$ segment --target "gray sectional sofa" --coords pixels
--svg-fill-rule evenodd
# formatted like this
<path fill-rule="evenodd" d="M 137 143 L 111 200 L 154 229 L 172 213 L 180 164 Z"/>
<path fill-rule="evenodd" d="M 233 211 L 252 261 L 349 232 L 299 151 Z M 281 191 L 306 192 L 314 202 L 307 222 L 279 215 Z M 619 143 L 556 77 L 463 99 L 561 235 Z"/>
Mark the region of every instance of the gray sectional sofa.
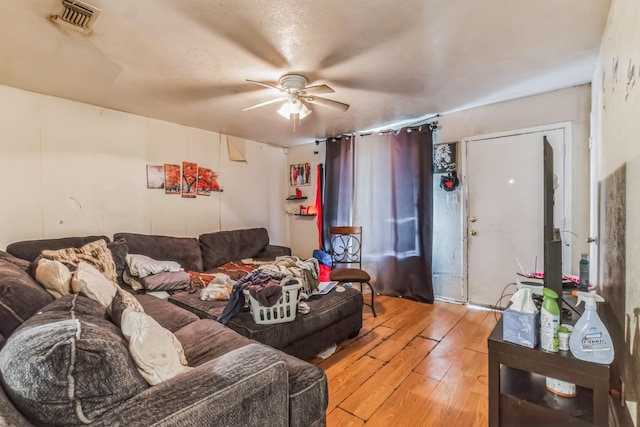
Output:
<path fill-rule="evenodd" d="M 185 292 L 193 301 L 169 301 L 143 294 L 135 295 L 143 310 L 179 340 L 191 369 L 157 385 L 149 386 L 134 367 L 121 331 L 97 303 L 81 294 L 68 295 L 56 300 L 33 279 L 31 262 L 45 249 L 75 248 L 97 239 L 107 240 L 117 266 L 126 253 L 141 253 L 156 259 L 175 260 L 188 270 L 210 271 L 217 262 L 251 257 L 268 258 L 289 253 L 288 248 L 269 245 L 267 232 L 264 228 L 207 234 L 195 239 L 116 233 L 113 243 L 108 237 L 99 236 L 19 242 L 8 246 L 6 252 L 0 252 L 0 425 L 72 425 L 147 426 L 151 425 L 292 426 L 324 426 L 327 403 L 327 382 L 323 371 L 293 355 L 307 357 L 329 344 L 357 334 L 362 324 L 362 298 L 359 292 L 349 290 L 342 295 L 333 293 L 310 303 L 311 317 L 298 316 L 292 323 L 277 325 L 251 325 L 245 312 L 228 327 L 215 321 L 217 307 L 199 305 L 197 295 Z M 221 248 L 225 240 L 230 247 L 226 252 Z"/>

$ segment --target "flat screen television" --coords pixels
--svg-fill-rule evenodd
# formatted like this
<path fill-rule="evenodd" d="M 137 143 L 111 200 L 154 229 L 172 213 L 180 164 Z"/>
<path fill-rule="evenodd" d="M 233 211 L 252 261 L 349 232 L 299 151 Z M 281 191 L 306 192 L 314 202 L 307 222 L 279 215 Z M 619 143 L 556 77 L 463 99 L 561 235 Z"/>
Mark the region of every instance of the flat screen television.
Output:
<path fill-rule="evenodd" d="M 544 144 L 543 153 L 544 158 L 543 165 L 543 182 L 544 200 L 543 204 L 544 230 L 544 286 L 553 290 L 558 294 L 558 305 L 561 306 L 562 300 L 562 244 L 559 229 L 554 226 L 554 155 L 553 150 L 546 136 L 542 139 Z"/>

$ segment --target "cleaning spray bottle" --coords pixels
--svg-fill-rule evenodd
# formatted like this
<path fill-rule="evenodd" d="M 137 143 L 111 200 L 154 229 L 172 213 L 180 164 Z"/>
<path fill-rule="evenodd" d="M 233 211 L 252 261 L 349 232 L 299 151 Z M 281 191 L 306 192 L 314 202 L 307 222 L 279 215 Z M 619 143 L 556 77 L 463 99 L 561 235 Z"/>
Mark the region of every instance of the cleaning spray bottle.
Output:
<path fill-rule="evenodd" d="M 581 302 L 585 302 L 585 309 L 582 315 L 575 325 L 570 337 L 569 344 L 572 355 L 581 360 L 603 364 L 610 364 L 614 358 L 614 350 L 610 334 L 598 316 L 596 309 L 596 302 L 604 302 L 603 298 L 594 293 L 575 291 L 573 294 L 578 296 L 578 306 Z"/>
<path fill-rule="evenodd" d="M 542 349 L 549 352 L 559 352 L 558 328 L 560 323 L 560 310 L 556 300 L 557 300 L 558 296 L 556 292 L 546 287 L 543 290 L 544 297 L 541 311 L 540 344 Z"/>

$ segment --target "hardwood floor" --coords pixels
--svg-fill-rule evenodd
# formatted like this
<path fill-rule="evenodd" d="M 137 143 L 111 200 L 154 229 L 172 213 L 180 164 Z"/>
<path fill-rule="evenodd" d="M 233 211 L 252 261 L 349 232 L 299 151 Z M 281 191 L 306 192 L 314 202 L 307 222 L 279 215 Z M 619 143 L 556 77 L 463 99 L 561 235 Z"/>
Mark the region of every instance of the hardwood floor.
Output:
<path fill-rule="evenodd" d="M 329 404 L 327 410 L 327 426 L 332 427 L 361 426 L 448 426 L 484 426 L 488 425 L 487 350 L 487 338 L 496 323 L 496 312 L 470 309 L 463 305 L 438 301 L 431 305 L 398 298 L 379 296 L 376 300 L 377 317 L 373 317 L 369 308 L 365 306 L 364 325 L 358 337 L 341 343 L 334 354 L 325 360 L 315 359 L 310 360 L 324 369 L 328 377 L 329 391 Z"/>

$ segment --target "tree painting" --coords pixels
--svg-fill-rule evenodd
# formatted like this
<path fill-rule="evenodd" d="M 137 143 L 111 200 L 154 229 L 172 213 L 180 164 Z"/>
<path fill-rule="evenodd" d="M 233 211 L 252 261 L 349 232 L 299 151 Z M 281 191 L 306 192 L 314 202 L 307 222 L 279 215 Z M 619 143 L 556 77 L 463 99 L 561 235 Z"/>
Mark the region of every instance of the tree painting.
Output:
<path fill-rule="evenodd" d="M 218 174 L 212 170 L 208 168 L 198 168 L 198 195 L 210 195 L 210 192 L 213 191 L 221 192 L 222 190 L 218 180 Z"/>
<path fill-rule="evenodd" d="M 180 187 L 181 180 L 180 169 L 180 165 L 168 164 L 164 164 L 165 184 L 165 194 L 181 194 L 181 185 Z"/>
<path fill-rule="evenodd" d="M 197 193 L 197 195 L 206 196 L 210 196 L 212 175 L 213 171 L 211 169 L 199 167 L 198 170 Z"/>
<path fill-rule="evenodd" d="M 182 197 L 189 198 L 196 198 L 197 188 L 198 170 L 197 163 L 187 162 L 183 162 L 182 185 Z"/>

